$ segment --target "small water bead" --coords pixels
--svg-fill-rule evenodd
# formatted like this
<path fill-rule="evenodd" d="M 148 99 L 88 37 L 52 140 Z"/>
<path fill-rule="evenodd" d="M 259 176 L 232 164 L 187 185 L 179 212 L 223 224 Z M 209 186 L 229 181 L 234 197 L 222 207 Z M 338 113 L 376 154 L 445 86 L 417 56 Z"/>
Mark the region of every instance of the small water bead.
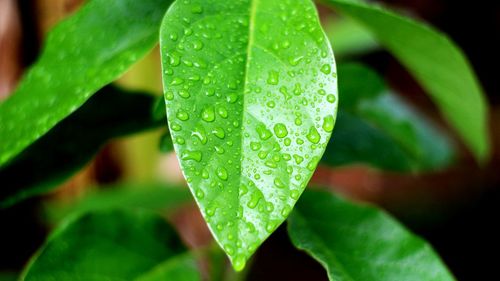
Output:
<path fill-rule="evenodd" d="M 299 200 L 298 199 L 300 196 L 300 191 L 296 190 L 292 190 L 290 193 L 290 197 L 295 200 Z"/>
<path fill-rule="evenodd" d="M 179 77 L 174 77 L 171 82 L 170 85 L 174 86 L 183 84 L 184 83 L 184 79 L 183 79 Z"/>
<path fill-rule="evenodd" d="M 203 45 L 204 46 L 202 42 L 203 41 L 198 40 L 194 40 L 192 43 L 193 45 L 193 49 L 195 50 L 199 50 L 203 49 Z"/>
<path fill-rule="evenodd" d="M 202 126 L 198 125 L 199 126 L 196 126 L 192 133 L 192 135 L 199 139 L 199 140 L 202 144 L 206 144 L 207 142 L 207 136 L 205 130 Z"/>
<path fill-rule="evenodd" d="M 271 168 L 275 168 L 277 167 L 276 163 L 270 160 L 268 160 L 264 163 L 267 167 Z"/>
<path fill-rule="evenodd" d="M 176 123 L 172 123 L 171 125 L 171 129 L 174 131 L 179 131 L 183 128 L 178 124 Z"/>
<path fill-rule="evenodd" d="M 288 135 L 288 131 L 285 125 L 281 123 L 277 123 L 274 127 L 274 131 L 275 135 L 279 138 L 283 138 L 287 136 Z"/>
<path fill-rule="evenodd" d="M 257 142 L 251 142 L 250 145 L 251 149 L 254 151 L 260 150 L 262 146 L 261 143 Z"/>
<path fill-rule="evenodd" d="M 301 164 L 304 160 L 305 159 L 301 156 L 296 154 L 294 155 L 293 156 L 293 157 L 297 165 L 298 163 L 298 165 Z"/>
<path fill-rule="evenodd" d="M 226 108 L 222 106 L 218 106 L 220 107 L 217 107 L 217 112 L 219 115 L 220 116 L 225 119 L 228 117 L 228 112 Z"/>
<path fill-rule="evenodd" d="M 189 92 L 184 90 L 180 90 L 178 93 L 180 97 L 184 98 L 185 99 L 189 98 L 190 96 Z"/>
<path fill-rule="evenodd" d="M 205 193 L 202 191 L 204 190 L 198 189 L 195 193 L 196 198 L 200 200 L 204 198 L 205 197 Z"/>
<path fill-rule="evenodd" d="M 183 110 L 179 110 L 176 115 L 177 118 L 182 121 L 185 121 L 189 119 L 189 114 L 185 111 Z"/>
<path fill-rule="evenodd" d="M 327 132 L 332 132 L 333 130 L 335 121 L 333 115 L 329 115 L 323 119 L 323 124 L 322 128 Z"/>
<path fill-rule="evenodd" d="M 289 138 L 285 138 L 284 142 L 285 146 L 290 146 L 291 144 L 291 139 Z"/>
<path fill-rule="evenodd" d="M 325 64 L 321 67 L 320 71 L 321 69 L 321 72 L 327 75 L 331 73 L 331 66 L 329 64 Z"/>
<path fill-rule="evenodd" d="M 279 73 L 275 71 L 271 70 L 269 73 L 268 80 L 267 78 L 267 83 L 271 85 L 278 85 L 279 81 Z"/>
<path fill-rule="evenodd" d="M 274 185 L 278 188 L 284 188 L 287 186 L 278 178 L 277 177 L 274 181 Z"/>
<path fill-rule="evenodd" d="M 181 137 L 176 137 L 176 143 L 181 145 L 185 144 L 185 139 Z"/>
<path fill-rule="evenodd" d="M 240 255 L 236 257 L 233 263 L 233 265 L 236 271 L 242 271 L 246 264 L 246 260 L 244 256 Z"/>
<path fill-rule="evenodd" d="M 228 179 L 228 175 L 227 170 L 223 167 L 218 167 L 216 171 L 216 175 L 222 180 L 226 181 Z"/>
<path fill-rule="evenodd" d="M 261 196 L 256 193 L 254 193 L 253 195 L 252 193 L 251 199 L 248 201 L 247 206 L 248 207 L 252 209 L 254 209 L 258 204 L 261 198 Z"/>
<path fill-rule="evenodd" d="M 215 112 L 213 106 L 208 106 L 210 107 L 206 107 L 202 112 L 202 116 L 201 116 L 204 121 L 209 122 L 213 122 L 215 119 Z"/>
<path fill-rule="evenodd" d="M 179 54 L 175 52 L 173 52 L 168 55 L 169 59 L 169 64 L 174 67 L 180 65 L 181 61 L 181 58 Z"/>
<path fill-rule="evenodd" d="M 267 101 L 267 106 L 270 108 L 274 108 L 275 106 L 275 102 L 273 101 L 269 101 L 268 103 Z"/>
<path fill-rule="evenodd" d="M 224 154 L 225 152 L 224 148 L 219 146 L 214 146 L 215 151 L 219 154 Z"/>
<path fill-rule="evenodd" d="M 169 101 L 173 100 L 174 99 L 174 95 L 172 91 L 169 91 L 165 93 L 165 99 Z"/>
<path fill-rule="evenodd" d="M 309 132 L 306 136 L 309 141 L 315 144 L 317 144 L 319 143 L 321 138 L 317 130 L 314 126 L 311 126 L 309 130 Z"/>
<path fill-rule="evenodd" d="M 199 151 L 194 151 L 186 150 L 181 153 L 181 159 L 184 160 L 193 160 L 197 162 L 200 162 L 202 158 L 202 153 Z"/>
<path fill-rule="evenodd" d="M 227 95 L 226 99 L 228 103 L 233 104 L 238 100 L 238 95 L 235 93 L 231 93 Z"/>
<path fill-rule="evenodd" d="M 213 134 L 220 139 L 224 139 L 225 137 L 225 132 L 221 127 L 217 127 L 212 130 L 212 132 Z"/>
<path fill-rule="evenodd" d="M 256 129 L 256 131 L 258 134 L 261 140 L 266 140 L 272 137 L 272 133 L 263 125 L 258 125 Z"/>
<path fill-rule="evenodd" d="M 337 100 L 336 99 L 335 95 L 331 94 L 330 93 L 327 97 L 327 101 L 331 103 L 333 103 Z"/>

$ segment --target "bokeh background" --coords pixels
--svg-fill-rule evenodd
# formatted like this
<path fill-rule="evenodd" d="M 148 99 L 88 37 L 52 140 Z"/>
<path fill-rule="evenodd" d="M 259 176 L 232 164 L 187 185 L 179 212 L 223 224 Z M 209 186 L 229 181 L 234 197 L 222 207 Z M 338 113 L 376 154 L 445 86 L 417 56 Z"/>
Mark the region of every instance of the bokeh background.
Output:
<path fill-rule="evenodd" d="M 428 22 L 447 34 L 464 50 L 478 76 L 490 103 L 490 122 L 494 155 L 487 165 L 479 167 L 463 146 L 459 158 L 453 166 L 443 171 L 414 175 L 383 172 L 362 166 L 353 166 L 337 169 L 320 167 L 311 181 L 316 184 L 326 186 L 354 199 L 376 203 L 390 212 L 416 233 L 424 237 L 435 247 L 458 280 L 497 280 L 500 248 L 500 229 L 498 225 L 500 214 L 500 85 L 498 67 L 500 63 L 500 1 L 407 0 L 387 0 L 382 2 L 403 13 Z M 48 195 L 27 200 L 11 208 L 0 210 L 0 272 L 5 275 L 18 272 L 44 241 L 51 225 L 43 215 L 47 205 L 73 202 L 102 186 L 121 181 L 144 181 L 157 180 L 182 185 L 183 181 L 174 155 L 157 153 L 159 131 L 152 131 L 135 136 L 115 140 L 106 145 L 92 162 L 55 192 Z M 6 99 L 16 86 L 25 69 L 36 60 L 46 33 L 53 25 L 76 10 L 84 0 L 0 0 L 0 100 Z M 371 66 L 397 91 L 437 122 L 446 128 L 433 103 L 408 73 L 390 54 L 379 48 L 375 41 L 361 35 L 354 48 L 339 49 L 338 63 L 356 60 Z M 292 247 L 282 227 L 258 251 L 248 280 L 327 280 L 323 269 L 312 260 Z M 132 89 L 138 89 L 161 95 L 161 75 L 158 49 L 154 51 L 118 80 L 119 85 Z M 169 217 L 176 225 L 189 245 L 196 247 L 210 242 L 210 236 L 196 208 L 189 206 Z M 327 9 L 319 7 L 322 20 L 336 50 L 336 36 L 345 36 L 345 30 L 338 29 L 338 22 L 350 24 Z"/>

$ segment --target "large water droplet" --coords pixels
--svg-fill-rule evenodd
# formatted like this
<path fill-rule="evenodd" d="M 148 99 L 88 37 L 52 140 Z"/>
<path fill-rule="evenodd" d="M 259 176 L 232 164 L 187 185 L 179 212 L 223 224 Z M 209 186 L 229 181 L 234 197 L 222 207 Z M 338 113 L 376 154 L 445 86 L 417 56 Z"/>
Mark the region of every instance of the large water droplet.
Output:
<path fill-rule="evenodd" d="M 276 136 L 279 138 L 283 138 L 287 136 L 288 135 L 288 131 L 285 125 L 281 123 L 277 123 L 274 127 L 274 131 Z"/>
<path fill-rule="evenodd" d="M 321 138 L 318 132 L 314 126 L 311 126 L 309 130 L 309 132 L 306 136 L 309 141 L 315 144 L 319 143 Z"/>
<path fill-rule="evenodd" d="M 322 128 L 327 132 L 332 132 L 334 127 L 334 119 L 333 115 L 329 115 L 323 119 L 323 124 Z"/>
<path fill-rule="evenodd" d="M 227 170 L 223 167 L 218 167 L 216 171 L 216 175 L 222 180 L 226 181 L 228 179 L 228 175 Z"/>
<path fill-rule="evenodd" d="M 205 108 L 202 113 L 202 119 L 207 122 L 213 122 L 215 119 L 215 112 L 213 106 L 209 106 Z"/>

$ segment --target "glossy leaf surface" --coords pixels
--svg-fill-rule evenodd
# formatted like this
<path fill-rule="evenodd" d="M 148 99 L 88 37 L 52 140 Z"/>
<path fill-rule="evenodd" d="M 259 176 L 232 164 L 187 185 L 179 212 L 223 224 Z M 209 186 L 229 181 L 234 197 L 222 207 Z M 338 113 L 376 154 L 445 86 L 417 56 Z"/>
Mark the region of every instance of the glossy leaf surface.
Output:
<path fill-rule="evenodd" d="M 447 135 L 437 126 L 402 98 L 390 91 L 382 79 L 373 70 L 358 64 L 346 64 L 339 68 L 339 76 L 343 79 L 339 80 L 339 91 L 342 96 L 342 106 L 339 111 L 335 137 L 331 139 L 323 158 L 322 162 L 331 165 L 338 166 L 354 164 L 365 164 L 382 169 L 396 171 L 425 171 L 441 169 L 452 163 L 455 155 L 455 147 Z"/>
<path fill-rule="evenodd" d="M 314 4 L 309 0 L 270 1 L 256 0 L 223 1 L 219 0 L 176 1 L 168 11 L 162 25 L 160 40 L 163 64 L 165 95 L 170 129 L 183 172 L 203 214 L 215 238 L 229 256 L 236 270 L 241 270 L 252 253 L 286 218 L 305 187 L 322 155 L 335 124 L 337 101 L 335 62 L 329 43 L 320 26 Z"/>
<path fill-rule="evenodd" d="M 488 109 L 482 90 L 468 61 L 460 49 L 445 35 L 429 26 L 402 16 L 373 4 L 369 4 L 356 0 L 320 0 L 336 9 L 340 12 L 350 16 L 361 23 L 375 35 L 377 41 L 388 49 L 401 61 L 428 92 L 445 117 L 461 136 L 479 161 L 484 161 L 489 157 L 490 149 L 487 117 Z"/>
<path fill-rule="evenodd" d="M 157 41 L 157 36 L 161 20 L 171 1 L 165 0 L 91 0 L 72 16 L 62 22 L 51 31 L 46 39 L 44 48 L 39 59 L 25 75 L 19 86 L 12 96 L 0 105 L 0 166 L 10 160 L 33 142 L 46 133 L 60 121 L 76 110 L 96 91 L 114 80 L 151 49 Z"/>
<path fill-rule="evenodd" d="M 391 217 L 385 213 L 373 207 L 359 205 L 351 203 L 326 192 L 308 191 L 303 196 L 288 220 L 288 230 L 293 244 L 298 248 L 304 250 L 319 262 L 326 268 L 330 280 L 369 281 L 387 280 L 424 281 L 446 281 L 454 279 L 432 248 L 424 241 L 407 230 Z"/>
<path fill-rule="evenodd" d="M 106 142 L 113 138 L 157 127 L 163 122 L 163 118 L 156 119 L 152 112 L 156 98 L 147 94 L 126 92 L 114 87 L 105 87 L 92 97 L 80 108 L 58 124 L 6 165 L 0 168 L 0 181 L 2 185 L 0 192 L 0 208 L 9 206 L 23 199 L 49 191 L 57 187 L 89 162 L 92 158 Z"/>
<path fill-rule="evenodd" d="M 157 265 L 186 251 L 172 227 L 167 224 L 162 217 L 148 213 L 123 211 L 116 210 L 91 213 L 77 218 L 64 221 L 52 234 L 44 246 L 32 260 L 26 269 L 21 280 L 83 280 L 87 281 L 118 280 L 134 280 L 154 269 Z"/>

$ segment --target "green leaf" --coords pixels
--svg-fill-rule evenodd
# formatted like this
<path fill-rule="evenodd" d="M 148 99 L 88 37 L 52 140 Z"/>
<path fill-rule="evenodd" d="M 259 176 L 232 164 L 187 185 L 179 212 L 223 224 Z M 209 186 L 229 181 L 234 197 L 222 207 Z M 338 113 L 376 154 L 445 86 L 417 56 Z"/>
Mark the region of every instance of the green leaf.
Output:
<path fill-rule="evenodd" d="M 352 19 L 346 18 L 339 19 L 335 16 L 335 20 L 329 18 L 323 26 L 335 52 L 335 56 L 337 60 L 350 56 L 361 54 L 378 49 L 379 45 L 376 41 L 372 33 L 370 32 L 360 24 Z"/>
<path fill-rule="evenodd" d="M 177 281 L 196 281 L 201 280 L 201 277 L 197 267 L 196 260 L 192 256 L 188 255 L 184 255 L 176 258 L 171 259 L 157 266 L 149 272 L 136 279 L 136 281 L 164 281 L 168 280 Z"/>
<path fill-rule="evenodd" d="M 337 104 L 336 73 L 334 58 L 328 41 L 320 26 L 314 4 L 309 0 L 276 1 L 248 0 L 233 1 L 215 0 L 176 1 L 168 11 L 162 24 L 160 42 L 163 62 L 165 95 L 170 129 L 183 172 L 203 214 L 215 238 L 229 256 L 235 269 L 241 270 L 252 253 L 285 219 L 304 189 L 323 153 L 334 126 Z"/>
<path fill-rule="evenodd" d="M 448 166 L 453 160 L 455 156 L 455 148 L 448 136 L 443 133 L 438 127 L 401 98 L 390 91 L 379 76 L 373 71 L 361 65 L 355 64 L 345 64 L 340 67 L 338 72 L 341 78 L 339 85 L 339 90 L 342 95 L 342 107 L 338 115 L 335 137 L 331 140 L 321 162 L 336 166 L 363 163 L 379 168 L 396 171 L 417 171 L 436 170 Z"/>
<path fill-rule="evenodd" d="M 80 217 L 67 220 L 60 225 L 52 234 L 46 243 L 28 265 L 21 280 L 83 280 L 88 281 L 117 280 L 133 280 L 147 274 L 159 264 L 167 260 L 172 259 L 186 250 L 171 226 L 167 224 L 161 216 L 145 212 L 135 212 L 114 210 L 90 213 Z M 187 274 L 191 274 L 190 268 Z"/>
<path fill-rule="evenodd" d="M 448 122 L 453 125 L 479 161 L 485 161 L 489 157 L 490 149 L 488 126 L 487 122 L 488 110 L 484 95 L 475 75 L 462 51 L 445 35 L 429 26 L 399 15 L 375 5 L 353 0 L 323 0 L 321 1 L 336 8 L 341 12 L 352 17 L 363 25 L 374 34 L 378 42 L 392 52 L 409 70 L 428 92 Z"/>
<path fill-rule="evenodd" d="M 127 68 L 147 53 L 156 44 L 160 22 L 171 1 L 165 0 L 92 0 L 72 16 L 60 23 L 49 33 L 41 56 L 32 68 L 28 71 L 12 96 L 0 105 L 0 165 L 4 164 L 47 132 L 60 121 L 76 110 L 93 94 L 102 87 L 108 84 L 125 72 Z"/>
<path fill-rule="evenodd" d="M 89 194 L 75 201 L 69 202 L 63 202 L 59 201 L 53 202 L 49 202 L 44 208 L 46 216 L 51 223 L 57 222 L 66 217 L 99 210 L 107 210 L 117 208 L 136 208 L 160 211 L 168 211 L 176 208 L 191 201 L 191 197 L 186 187 L 175 187 L 169 186 L 163 183 L 124 183 L 115 185 L 100 187 L 101 190 Z"/>
<path fill-rule="evenodd" d="M 23 199 L 49 191 L 57 187 L 85 165 L 109 139 L 157 127 L 162 123 L 162 119 L 153 119 L 152 110 L 156 98 L 146 94 L 126 92 L 113 87 L 106 87 L 91 98 L 80 108 L 53 128 L 6 165 L 0 168 L 0 180 L 3 184 L 0 190 L 0 208 L 7 207 Z"/>
<path fill-rule="evenodd" d="M 390 216 L 383 212 L 373 207 L 358 205 L 348 202 L 329 193 L 308 191 L 303 196 L 292 213 L 288 221 L 288 231 L 293 244 L 298 248 L 304 250 L 325 267 L 330 280 L 369 281 L 373 280 L 438 281 L 455 280 L 430 245 L 407 230 Z"/>

